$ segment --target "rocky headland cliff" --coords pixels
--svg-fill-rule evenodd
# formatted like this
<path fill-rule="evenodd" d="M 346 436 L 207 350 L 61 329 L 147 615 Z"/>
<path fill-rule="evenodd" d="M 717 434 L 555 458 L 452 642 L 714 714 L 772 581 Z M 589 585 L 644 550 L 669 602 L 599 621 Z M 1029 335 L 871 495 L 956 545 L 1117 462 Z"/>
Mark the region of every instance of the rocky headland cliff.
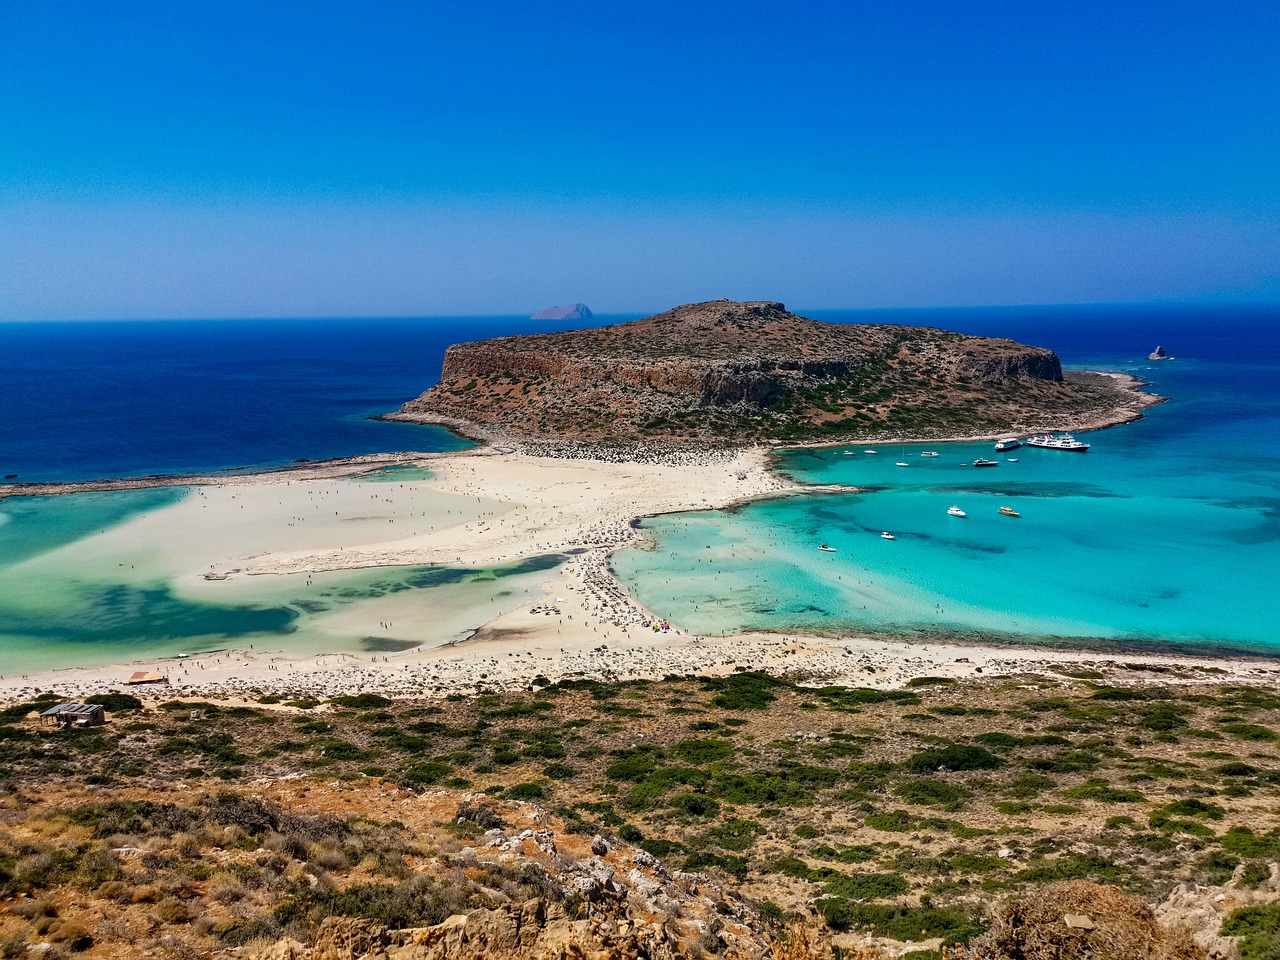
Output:
<path fill-rule="evenodd" d="M 1064 374 L 1058 356 L 1048 349 L 922 327 L 823 323 L 789 313 L 782 303 L 717 301 L 682 306 L 642 320 L 593 329 L 500 338 L 450 346 L 438 384 L 388 418 L 450 425 L 488 438 L 611 441 L 823 442 L 870 437 L 945 437 L 1060 428 L 1078 429 L 1132 419 L 1157 398 L 1134 391 L 1131 383 L 1103 375 Z"/>

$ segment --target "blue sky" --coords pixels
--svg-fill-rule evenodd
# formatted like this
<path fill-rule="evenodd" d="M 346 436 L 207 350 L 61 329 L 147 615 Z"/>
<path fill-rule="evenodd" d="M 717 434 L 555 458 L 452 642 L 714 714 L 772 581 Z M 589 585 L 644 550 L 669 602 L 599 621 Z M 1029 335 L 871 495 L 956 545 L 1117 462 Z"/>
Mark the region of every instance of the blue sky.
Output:
<path fill-rule="evenodd" d="M 805 308 L 1166 300 L 1280 300 L 1280 6 L 1273 2 L 953 3 L 684 3 L 102 2 L 0 0 L 0 319 L 522 313 L 577 299 L 604 313 L 645 311 L 712 296 L 780 299 Z"/>

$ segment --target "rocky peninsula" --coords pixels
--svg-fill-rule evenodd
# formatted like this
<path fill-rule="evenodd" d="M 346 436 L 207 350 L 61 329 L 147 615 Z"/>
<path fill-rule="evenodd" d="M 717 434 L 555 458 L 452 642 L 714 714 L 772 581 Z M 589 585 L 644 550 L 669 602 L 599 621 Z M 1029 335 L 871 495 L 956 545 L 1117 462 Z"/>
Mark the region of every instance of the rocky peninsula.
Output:
<path fill-rule="evenodd" d="M 720 300 L 682 306 L 642 320 L 585 330 L 497 338 L 449 347 L 439 383 L 386 418 L 437 424 L 491 440 L 568 440 L 595 443 L 817 443 L 888 437 L 940 438 L 1097 427 L 1133 420 L 1159 398 L 1139 392 L 1131 378 L 1064 371 L 1055 352 L 1044 348 L 924 327 L 823 323 L 788 312 L 782 303 Z"/>

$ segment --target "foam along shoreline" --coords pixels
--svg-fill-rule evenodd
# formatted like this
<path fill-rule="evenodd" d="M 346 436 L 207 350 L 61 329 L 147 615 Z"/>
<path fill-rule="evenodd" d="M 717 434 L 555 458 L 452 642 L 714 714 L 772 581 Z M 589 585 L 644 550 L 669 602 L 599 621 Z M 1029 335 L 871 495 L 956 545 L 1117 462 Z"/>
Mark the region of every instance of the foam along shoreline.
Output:
<path fill-rule="evenodd" d="M 1065 666 L 1094 670 L 1131 670 L 1162 682 L 1202 682 L 1208 679 L 1271 680 L 1280 672 L 1271 660 L 898 641 L 884 638 L 783 637 L 757 633 L 726 637 L 697 637 L 675 624 L 665 631 L 608 571 L 609 553 L 639 537 L 636 517 L 723 507 L 764 497 L 822 490 L 790 481 L 770 471 L 768 449 L 674 453 L 655 463 L 463 452 L 405 461 L 431 467 L 430 478 L 374 484 L 343 477 L 389 463 L 378 459 L 246 477 L 218 478 L 178 502 L 27 561 L 23 574 L 52 576 L 68 562 L 115 572 L 128 556 L 147 578 L 165 578 L 186 597 L 245 601 L 281 582 L 369 568 L 442 565 L 482 569 L 553 553 L 570 560 L 530 579 L 535 586 L 498 607 L 478 608 L 469 624 L 449 623 L 408 592 L 358 601 L 328 624 L 331 644 L 304 649 L 284 641 L 246 645 L 221 640 L 219 652 L 170 659 L 138 658 L 112 666 L 38 670 L 0 678 L 0 698 L 15 699 L 49 688 L 71 697 L 123 682 L 136 669 L 160 668 L 171 680 L 160 696 L 258 691 L 294 698 L 319 697 L 370 690 L 399 695 L 429 695 L 482 688 L 527 686 L 534 677 L 629 678 L 756 669 L 855 685 L 897 686 L 916 676 L 964 677 L 1040 673 Z M 374 650 L 353 651 L 355 637 L 378 639 Z M 345 635 L 349 650 L 334 653 Z"/>

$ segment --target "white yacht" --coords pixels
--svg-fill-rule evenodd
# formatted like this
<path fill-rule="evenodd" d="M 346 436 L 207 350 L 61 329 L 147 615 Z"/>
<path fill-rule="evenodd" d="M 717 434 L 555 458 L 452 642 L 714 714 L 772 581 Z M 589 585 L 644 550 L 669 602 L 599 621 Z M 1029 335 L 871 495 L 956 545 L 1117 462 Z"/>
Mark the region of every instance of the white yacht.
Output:
<path fill-rule="evenodd" d="M 952 506 L 947 511 L 948 515 L 961 518 L 967 518 L 967 513 L 957 506 Z"/>
<path fill-rule="evenodd" d="M 934 457 L 938 457 L 940 455 L 935 451 L 925 451 L 920 454 L 921 457 L 926 457 L 930 458 Z"/>
<path fill-rule="evenodd" d="M 830 546 L 825 543 L 821 543 L 818 548 L 820 551 L 827 552 L 837 552 L 836 549 Z"/>
<path fill-rule="evenodd" d="M 894 535 L 886 531 L 881 533 L 881 539 L 888 540 L 895 540 L 896 538 Z"/>
<path fill-rule="evenodd" d="M 896 461 L 896 466 L 901 467 L 906 467 L 910 465 L 906 462 L 901 461 L 897 462 Z"/>
<path fill-rule="evenodd" d="M 1090 449 L 1090 444 L 1078 440 L 1068 433 L 1060 434 L 1039 434 L 1026 438 L 1025 444 L 1030 447 L 1035 447 L 1073 452 L 1084 452 Z"/>
<path fill-rule="evenodd" d="M 996 452 L 1004 452 L 1016 449 L 1022 445 L 1022 441 L 1016 438 L 1006 438 L 998 441 L 995 445 Z"/>

